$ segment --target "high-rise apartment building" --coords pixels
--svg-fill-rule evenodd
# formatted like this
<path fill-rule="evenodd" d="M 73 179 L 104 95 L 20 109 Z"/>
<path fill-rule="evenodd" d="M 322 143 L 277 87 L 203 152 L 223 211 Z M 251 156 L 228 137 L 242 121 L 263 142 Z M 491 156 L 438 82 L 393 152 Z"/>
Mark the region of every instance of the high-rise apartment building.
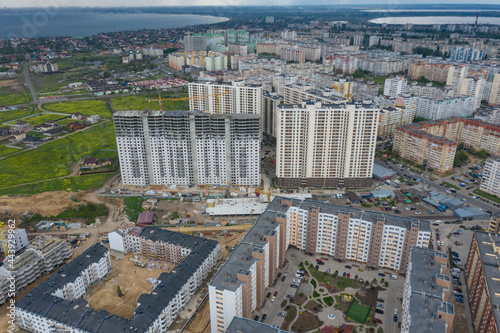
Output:
<path fill-rule="evenodd" d="M 190 110 L 197 110 L 214 114 L 220 114 L 229 113 L 234 114 L 245 113 L 261 115 L 263 89 L 261 85 L 247 84 L 243 81 L 234 81 L 231 83 L 221 83 L 201 82 L 189 83 L 188 87 L 190 100 Z"/>
<path fill-rule="evenodd" d="M 401 328 L 401 332 L 406 333 L 435 331 L 451 333 L 455 314 L 455 308 L 451 301 L 454 297 L 450 275 L 447 266 L 448 258 L 447 254 L 423 248 L 414 247 L 411 250 L 402 299 Z"/>
<path fill-rule="evenodd" d="M 282 87 L 282 94 L 284 98 L 284 104 L 296 104 L 300 105 L 304 100 L 314 100 L 319 101 L 326 104 L 342 104 L 348 102 L 348 98 L 343 96 L 339 96 L 338 90 L 332 89 L 320 89 L 310 85 L 298 84 L 292 85 L 286 85 Z M 348 88 L 345 92 L 346 93 L 350 92 Z"/>
<path fill-rule="evenodd" d="M 489 106 L 490 105 L 500 105 L 500 73 L 496 73 L 494 76 L 490 93 L 488 101 Z"/>
<path fill-rule="evenodd" d="M 207 37 L 203 36 L 197 36 L 195 35 L 191 36 L 187 35 L 189 36 L 184 36 L 184 51 L 186 52 L 201 51 L 207 51 Z"/>
<path fill-rule="evenodd" d="M 406 93 L 407 89 L 407 80 L 405 77 L 397 76 L 396 77 L 392 77 L 388 78 L 385 80 L 384 89 L 384 94 L 385 96 L 396 97 L 401 94 Z"/>
<path fill-rule="evenodd" d="M 388 107 L 380 110 L 378 125 L 378 129 L 377 136 L 393 136 L 397 127 L 401 125 L 412 124 L 414 116 L 414 112 L 411 108 L 399 107 Z"/>
<path fill-rule="evenodd" d="M 286 104 L 278 106 L 276 134 L 277 142 L 276 152 L 277 156 L 276 162 L 277 186 L 290 187 L 361 187 L 371 185 L 371 181 L 376 139 L 379 110 L 371 105 L 337 104 L 325 104 L 315 101 L 305 101 L 297 105 L 290 105 Z"/>
<path fill-rule="evenodd" d="M 500 320 L 498 310 L 500 303 L 498 299 L 498 293 L 500 286 L 500 268 L 499 264 L 500 260 L 500 236 L 482 232 L 474 232 L 465 268 L 465 274 L 466 286 L 469 297 L 468 299 L 471 313 L 473 329 L 474 333 L 484 332 L 491 333 L 498 332 L 500 325 Z"/>
<path fill-rule="evenodd" d="M 414 116 L 422 117 L 427 119 L 434 120 L 452 117 L 468 117 L 473 114 L 475 106 L 475 96 L 459 96 L 455 97 L 437 99 L 433 99 L 422 97 L 417 98 L 416 112 Z"/>
<path fill-rule="evenodd" d="M 265 91 L 263 93 L 263 101 L 261 121 L 262 125 L 263 139 L 267 142 L 274 144 L 276 144 L 276 122 L 278 110 L 278 106 L 284 104 L 284 97 L 276 93 Z"/>
<path fill-rule="evenodd" d="M 259 116 L 251 114 L 213 115 L 197 111 L 175 111 L 167 112 L 146 110 L 116 112 L 114 116 L 115 128 L 123 184 L 133 185 L 163 185 L 170 184 L 186 186 L 195 184 L 224 185 L 234 184 L 248 186 L 258 186 L 260 182 L 260 162 L 259 155 L 260 139 Z"/>
<path fill-rule="evenodd" d="M 406 272 L 411 248 L 415 246 L 427 248 L 430 237 L 430 222 L 381 213 L 365 211 L 355 208 L 323 203 L 312 200 L 299 200 L 280 197 L 275 197 L 266 210 L 259 218 L 211 281 L 209 288 L 211 327 L 212 333 L 224 333 L 236 316 L 250 318 L 254 311 L 261 308 L 265 299 L 266 289 L 271 286 L 277 275 L 277 269 L 283 266 L 286 251 L 290 245 L 311 254 L 329 255 L 338 260 L 354 260 L 375 268 L 382 267 L 400 272 Z"/>
<path fill-rule="evenodd" d="M 486 160 L 484 165 L 482 179 L 481 178 L 480 190 L 500 197 L 500 158 L 496 157 L 491 157 Z"/>

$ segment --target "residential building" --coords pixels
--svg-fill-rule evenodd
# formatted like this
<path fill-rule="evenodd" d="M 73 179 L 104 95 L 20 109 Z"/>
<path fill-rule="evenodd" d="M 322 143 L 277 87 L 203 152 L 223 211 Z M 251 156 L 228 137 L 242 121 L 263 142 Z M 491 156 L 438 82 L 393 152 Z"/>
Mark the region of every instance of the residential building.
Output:
<path fill-rule="evenodd" d="M 28 122 L 20 120 L 21 121 L 16 122 L 16 124 L 14 125 L 12 130 L 15 132 L 16 131 L 21 131 L 25 132 L 29 130 L 30 129 L 30 125 Z"/>
<path fill-rule="evenodd" d="M 450 273 L 447 268 L 448 258 L 447 254 L 423 248 L 413 247 L 410 253 L 409 264 L 403 291 L 401 321 L 401 332 L 405 333 L 431 331 L 435 331 L 451 333 L 454 321 L 455 311 L 453 303 L 454 294 L 452 288 Z"/>
<path fill-rule="evenodd" d="M 280 58 L 286 61 L 291 61 L 299 63 L 304 63 L 306 59 L 306 52 L 304 49 L 291 46 L 281 46 L 277 52 Z"/>
<path fill-rule="evenodd" d="M 262 124 L 263 140 L 272 144 L 276 144 L 276 122 L 278 110 L 278 106 L 284 104 L 284 97 L 276 93 L 265 91 L 263 91 L 262 119 L 261 120 Z"/>
<path fill-rule="evenodd" d="M 490 221 L 488 231 L 488 232 L 498 234 L 500 231 L 500 212 L 497 212 L 492 215 L 491 214 Z"/>
<path fill-rule="evenodd" d="M 396 97 L 401 94 L 406 93 L 407 89 L 407 80 L 405 77 L 399 76 L 395 76 L 397 77 L 392 77 L 388 78 L 385 80 L 384 89 L 384 94 L 385 96 Z"/>
<path fill-rule="evenodd" d="M 276 152 L 276 185 L 282 187 L 362 187 L 371 185 L 373 162 L 376 142 L 377 126 L 379 115 L 379 109 L 369 105 L 357 104 L 326 104 L 314 100 L 301 102 L 298 106 L 286 104 L 278 106 L 276 134 L 277 141 Z"/>
<path fill-rule="evenodd" d="M 276 326 L 272 326 L 272 325 L 250 319 L 242 317 L 234 317 L 230 324 L 224 333 L 244 333 L 248 332 L 271 333 L 293 333 L 288 331 L 283 330 Z"/>
<path fill-rule="evenodd" d="M 411 108 L 399 107 L 390 107 L 381 109 L 378 122 L 378 127 L 377 136 L 393 136 L 397 127 L 402 125 L 411 124 L 413 121 L 414 116 L 414 112 Z"/>
<path fill-rule="evenodd" d="M 483 173 L 480 186 L 480 190 L 500 197 L 500 157 L 489 157 L 485 162 L 483 170 Z"/>
<path fill-rule="evenodd" d="M 467 261 L 465 265 L 465 278 L 469 304 L 471 314 L 473 330 L 474 333 L 485 332 L 497 332 L 500 327 L 499 314 L 496 312 L 499 306 L 498 291 L 500 288 L 499 264 L 500 260 L 500 236 L 489 233 L 479 232 L 475 231 L 473 235 Z"/>
<path fill-rule="evenodd" d="M 195 36 L 197 35 L 190 36 L 189 34 L 186 36 L 184 36 L 184 51 L 187 52 L 207 51 L 207 38 L 204 36 Z"/>
<path fill-rule="evenodd" d="M 494 76 L 490 93 L 488 100 L 488 104 L 491 105 L 500 105 L 500 73 L 496 73 Z"/>
<path fill-rule="evenodd" d="M 367 99 L 373 99 L 379 95 L 380 85 L 377 84 L 370 80 L 366 82 L 356 80 L 352 82 L 353 89 L 352 94 L 352 99 L 357 102 Z"/>
<path fill-rule="evenodd" d="M 15 278 L 16 294 L 25 289 L 38 278 L 43 275 L 48 274 L 61 265 L 72 256 L 70 245 L 64 240 L 51 236 L 43 236 L 37 236 L 20 254 L 16 254 L 13 262 L 6 262 L 4 266 L 7 271 L 7 274 Z M 5 284 L 9 281 L 0 279 L 0 290 L 8 290 Z M 0 304 L 6 302 L 6 293 L 0 296 Z"/>
<path fill-rule="evenodd" d="M 228 113 L 235 114 L 246 113 L 260 115 L 262 106 L 262 95 L 263 89 L 261 85 L 247 84 L 243 81 L 233 81 L 232 83 L 210 82 L 196 82 L 188 84 L 190 110 L 197 110 L 214 114 L 224 114 Z"/>
<path fill-rule="evenodd" d="M 343 96 L 339 96 L 338 90 L 326 88 L 327 89 L 321 89 L 311 85 L 299 84 L 292 85 L 286 85 L 282 87 L 281 92 L 284 98 L 284 104 L 295 104 L 299 105 L 305 100 L 316 100 L 326 104 L 340 104 L 348 102 L 348 98 Z"/>
<path fill-rule="evenodd" d="M 94 124 L 100 121 L 100 115 L 91 115 L 86 118 L 87 123 L 90 124 Z"/>
<path fill-rule="evenodd" d="M 191 52 L 181 52 L 169 53 L 168 57 L 169 63 L 169 67 L 178 70 L 182 70 L 185 65 L 191 66 L 195 65 L 196 66 L 200 66 L 204 67 L 204 58 L 208 53 L 205 51 L 193 51 Z"/>
<path fill-rule="evenodd" d="M 258 186 L 260 182 L 260 120 L 258 114 L 210 114 L 199 111 L 171 111 L 167 112 L 146 110 L 115 112 L 114 117 L 116 138 L 117 142 L 123 184 L 136 185 L 161 185 L 165 184 L 186 186 L 195 185 L 231 185 Z"/>
<path fill-rule="evenodd" d="M 474 118 L 477 119 L 481 120 L 487 123 L 489 123 L 493 125 L 500 125 L 500 105 L 496 107 L 487 107 L 481 108 L 475 113 Z"/>
<path fill-rule="evenodd" d="M 24 140 L 26 137 L 26 132 L 20 131 L 14 131 L 13 133 L 12 131 L 10 138 L 9 136 L 9 141 L 12 142 L 16 142 Z"/>
<path fill-rule="evenodd" d="M 449 98 L 454 96 L 453 90 L 449 88 L 437 87 L 432 85 L 432 83 L 428 83 L 425 85 L 418 85 L 417 82 L 412 82 L 412 84 L 407 87 L 407 92 L 414 95 L 431 99 L 440 99 Z"/>
<path fill-rule="evenodd" d="M 0 137 L 5 136 L 6 136 L 12 133 L 12 131 L 10 127 L 8 126 L 4 126 L 6 127 L 0 127 Z"/>
<path fill-rule="evenodd" d="M 475 99 L 474 110 L 477 110 L 480 106 L 482 100 L 488 101 L 489 93 L 487 94 L 488 89 L 486 89 L 487 83 L 485 79 L 478 77 L 465 77 L 460 80 L 456 93 L 457 96 L 463 95 L 464 96 L 473 96 Z"/>
<path fill-rule="evenodd" d="M 25 229 L 17 228 L 13 229 L 13 231 L 9 233 L 10 228 L 4 226 L 0 231 L 0 242 L 3 250 L 4 258 L 9 254 L 9 242 L 11 247 L 11 251 L 17 252 L 29 245 L 27 235 Z"/>
<path fill-rule="evenodd" d="M 475 48 L 456 46 L 451 49 L 451 53 L 450 60 L 454 62 L 467 62 L 478 61 L 483 59 L 483 50 Z"/>
<path fill-rule="evenodd" d="M 433 99 L 422 97 L 417 98 L 417 102 L 415 116 L 433 120 L 441 119 L 451 117 L 468 117 L 472 115 L 475 109 L 475 96 L 459 96 L 455 97 L 438 99 Z"/>
<path fill-rule="evenodd" d="M 447 80 L 451 65 L 450 64 L 434 63 L 430 63 L 426 61 L 422 61 L 418 60 L 420 61 L 413 62 L 408 65 L 408 77 L 414 80 L 418 80 L 424 78 L 430 81 L 446 82 Z"/>
<path fill-rule="evenodd" d="M 248 232 L 210 282 L 209 291 L 211 326 L 212 333 L 224 333 L 229 328 L 235 317 L 250 318 L 255 310 L 261 309 L 266 299 L 267 288 L 272 285 L 277 276 L 277 270 L 283 266 L 287 248 L 293 246 L 308 253 L 330 256 L 339 261 L 354 260 L 375 268 L 382 267 L 400 272 L 406 272 L 409 261 L 410 249 L 414 246 L 427 247 L 430 237 L 430 222 L 381 213 L 370 212 L 351 207 L 329 204 L 312 200 L 299 200 L 276 196 Z"/>
<path fill-rule="evenodd" d="M 137 308 L 131 318 L 127 319 L 111 314 L 104 310 L 93 310 L 83 298 L 88 289 L 105 278 L 110 269 L 109 250 L 98 243 L 79 256 L 67 266 L 39 286 L 29 294 L 16 302 L 16 325 L 31 332 L 42 333 L 55 329 L 59 331 L 122 333 L 144 332 L 151 333 L 167 331 L 179 313 L 187 304 L 220 258 L 220 249 L 217 242 L 197 237 L 155 228 L 143 228 L 135 227 L 144 233 L 142 239 L 152 241 L 151 245 L 163 253 L 170 252 L 169 244 L 181 244 L 181 263 L 169 273 L 162 273 L 158 278 L 159 282 L 151 293 L 140 295 Z"/>

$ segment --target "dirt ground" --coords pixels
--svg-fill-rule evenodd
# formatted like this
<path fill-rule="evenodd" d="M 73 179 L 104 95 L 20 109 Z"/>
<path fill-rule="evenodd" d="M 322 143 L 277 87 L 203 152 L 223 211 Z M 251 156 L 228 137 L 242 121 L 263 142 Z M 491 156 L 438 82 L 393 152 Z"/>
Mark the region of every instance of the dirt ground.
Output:
<path fill-rule="evenodd" d="M 63 211 L 68 207 L 72 207 L 80 204 L 71 200 L 71 196 L 76 194 L 64 191 L 55 191 L 53 192 L 48 192 L 32 195 L 34 196 L 0 196 L 0 211 L 7 209 L 9 215 L 18 214 L 30 211 L 34 213 L 38 213 L 44 216 L 53 216 Z M 77 197 L 82 197 L 84 194 L 77 194 Z"/>
<path fill-rule="evenodd" d="M 14 93 L 16 93 L 24 91 L 24 79 L 13 79 L 9 80 L 0 80 L 0 88 L 3 87 L 10 87 L 10 91 Z"/>
<path fill-rule="evenodd" d="M 112 259 L 112 272 L 105 280 L 90 290 L 88 296 L 84 298 L 89 302 L 89 306 L 96 310 L 104 309 L 110 313 L 116 315 L 129 319 L 133 314 L 137 307 L 137 302 L 140 295 L 146 293 L 151 293 L 153 290 L 153 285 L 147 279 L 152 278 L 157 279 L 161 273 L 170 271 L 175 265 L 168 265 L 168 270 L 164 269 L 166 263 L 164 261 L 159 263 L 162 269 L 149 269 L 135 266 L 135 261 L 129 259 L 134 259 L 136 255 L 130 254 L 120 259 Z M 125 296 L 119 297 L 116 292 L 118 285 Z M 139 260 L 144 263 L 148 262 L 145 257 L 138 256 Z"/>

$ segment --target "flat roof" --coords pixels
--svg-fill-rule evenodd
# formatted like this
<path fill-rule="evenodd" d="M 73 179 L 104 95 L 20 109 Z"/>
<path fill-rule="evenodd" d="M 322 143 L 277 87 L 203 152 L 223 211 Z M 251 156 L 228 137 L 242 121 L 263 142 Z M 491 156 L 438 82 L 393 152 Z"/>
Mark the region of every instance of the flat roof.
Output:
<path fill-rule="evenodd" d="M 373 166 L 373 175 L 377 177 L 378 178 L 385 179 L 385 178 L 394 176 L 397 173 L 392 170 L 386 167 L 376 163 L 374 163 Z"/>
<path fill-rule="evenodd" d="M 230 324 L 226 329 L 225 333 L 248 333 L 252 332 L 267 333 L 292 333 L 292 332 L 281 330 L 280 328 L 271 326 L 271 325 L 246 318 L 238 317 L 234 317 Z"/>

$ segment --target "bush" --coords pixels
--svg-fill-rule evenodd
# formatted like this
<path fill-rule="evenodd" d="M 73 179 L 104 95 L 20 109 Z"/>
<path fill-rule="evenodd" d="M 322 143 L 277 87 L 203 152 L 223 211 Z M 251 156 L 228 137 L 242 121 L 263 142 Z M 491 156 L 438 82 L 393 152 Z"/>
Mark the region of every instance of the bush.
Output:
<path fill-rule="evenodd" d="M 316 298 L 320 296 L 320 294 L 318 292 L 314 291 L 313 293 L 313 297 Z"/>
<path fill-rule="evenodd" d="M 314 288 L 315 290 L 317 286 L 317 282 L 313 279 L 310 281 Z"/>
<path fill-rule="evenodd" d="M 334 302 L 333 297 L 330 296 L 328 297 L 323 298 L 324 303 L 328 306 L 332 306 Z"/>

